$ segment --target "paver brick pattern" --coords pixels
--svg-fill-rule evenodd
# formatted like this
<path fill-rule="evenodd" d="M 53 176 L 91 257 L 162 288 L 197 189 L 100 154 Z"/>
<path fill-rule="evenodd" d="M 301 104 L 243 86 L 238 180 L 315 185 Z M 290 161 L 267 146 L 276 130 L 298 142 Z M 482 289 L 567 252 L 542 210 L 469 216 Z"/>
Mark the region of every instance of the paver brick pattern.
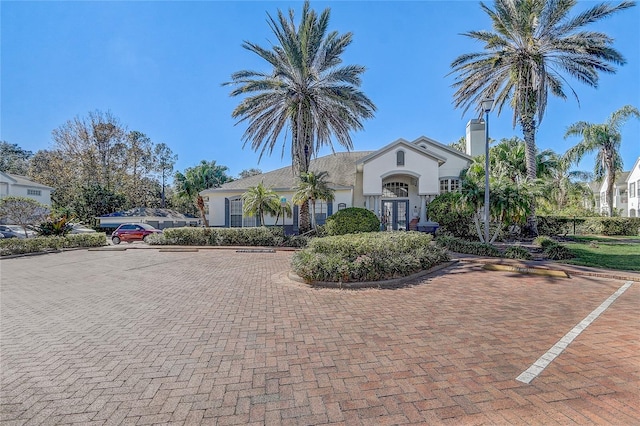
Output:
<path fill-rule="evenodd" d="M 232 250 L 210 250 L 186 253 L 132 250 L 124 251 L 82 251 L 1 260 L 0 316 L 1 424 L 133 424 L 378 425 L 423 424 L 640 424 L 640 345 L 638 341 L 640 286 L 633 285 L 530 384 L 517 382 L 515 378 L 621 285 L 620 281 L 587 278 L 562 279 L 485 271 L 463 263 L 399 289 L 346 291 L 310 288 L 286 279 L 291 253 L 237 253 Z"/>

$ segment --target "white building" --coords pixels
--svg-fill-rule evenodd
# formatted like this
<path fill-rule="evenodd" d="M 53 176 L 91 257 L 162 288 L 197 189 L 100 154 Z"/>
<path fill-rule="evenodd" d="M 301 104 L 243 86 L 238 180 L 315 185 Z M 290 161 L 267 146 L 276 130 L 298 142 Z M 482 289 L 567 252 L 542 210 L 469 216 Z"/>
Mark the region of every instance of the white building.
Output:
<path fill-rule="evenodd" d="M 628 196 L 627 213 L 628 217 L 640 217 L 640 158 L 639 156 L 629 173 L 626 180 L 627 192 Z"/>
<path fill-rule="evenodd" d="M 463 153 L 427 137 L 421 137 L 413 141 L 399 139 L 375 151 L 361 151 L 336 153 L 312 160 L 309 170 L 315 172 L 328 171 L 327 180 L 335 191 L 335 199 L 332 203 L 316 202 L 316 222 L 323 223 L 326 217 L 345 207 L 364 207 L 376 213 L 388 229 L 407 230 L 427 226 L 427 205 L 437 194 L 458 190 L 460 185 L 460 172 L 469 166 L 472 156 L 484 154 L 485 144 L 484 121 L 472 119 L 467 126 L 467 154 Z M 258 218 L 243 216 L 241 195 L 249 188 L 262 183 L 290 202 L 294 192 L 292 188 L 296 183 L 291 166 L 227 183 L 218 188 L 204 190 L 200 193 L 208 203 L 208 219 L 211 226 L 220 227 L 241 227 L 261 225 Z M 294 206 L 294 213 L 290 223 L 285 222 L 285 226 L 298 229 L 298 207 Z M 276 224 L 276 217 L 265 217 L 265 225 Z"/>
<path fill-rule="evenodd" d="M 53 188 L 33 181 L 23 176 L 1 172 L 0 173 L 0 199 L 9 196 L 14 196 L 31 198 L 47 206 L 51 206 L 51 194 Z"/>

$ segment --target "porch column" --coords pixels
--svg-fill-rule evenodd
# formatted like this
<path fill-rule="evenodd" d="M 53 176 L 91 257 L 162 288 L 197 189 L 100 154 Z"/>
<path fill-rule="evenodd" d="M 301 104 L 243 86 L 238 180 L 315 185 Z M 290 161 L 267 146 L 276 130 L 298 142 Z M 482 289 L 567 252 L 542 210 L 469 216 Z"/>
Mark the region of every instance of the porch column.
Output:
<path fill-rule="evenodd" d="M 420 204 L 421 202 L 420 211 L 420 219 L 418 225 L 418 226 L 422 226 L 426 225 L 427 221 L 426 210 L 427 202 L 426 204 L 427 199 L 427 195 L 421 195 L 420 198 Z"/>

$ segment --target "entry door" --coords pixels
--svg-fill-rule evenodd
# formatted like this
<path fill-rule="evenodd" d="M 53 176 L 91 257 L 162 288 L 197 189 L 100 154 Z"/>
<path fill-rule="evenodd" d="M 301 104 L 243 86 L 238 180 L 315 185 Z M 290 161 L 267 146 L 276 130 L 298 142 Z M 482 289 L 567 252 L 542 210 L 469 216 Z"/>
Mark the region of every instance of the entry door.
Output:
<path fill-rule="evenodd" d="M 382 205 L 383 206 L 381 219 L 384 230 L 409 230 L 409 200 L 383 200 Z"/>

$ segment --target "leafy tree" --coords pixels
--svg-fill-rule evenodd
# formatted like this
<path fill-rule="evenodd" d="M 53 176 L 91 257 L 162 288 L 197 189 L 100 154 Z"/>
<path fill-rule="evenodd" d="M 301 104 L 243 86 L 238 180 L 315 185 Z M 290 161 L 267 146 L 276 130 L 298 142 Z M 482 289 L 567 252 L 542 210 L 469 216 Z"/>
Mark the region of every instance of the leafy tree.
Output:
<path fill-rule="evenodd" d="M 25 238 L 28 238 L 27 229 L 28 226 L 34 226 L 44 221 L 49 213 L 48 207 L 30 198 L 13 196 L 9 196 L 4 198 L 0 199 L 0 217 L 5 219 L 9 223 L 21 226 L 25 232 Z"/>
<path fill-rule="evenodd" d="M 620 153 L 621 135 L 620 130 L 623 124 L 631 117 L 640 118 L 640 111 L 631 105 L 627 105 L 612 113 L 606 123 L 600 124 L 595 124 L 582 121 L 572 124 L 566 131 L 565 138 L 572 136 L 581 136 L 582 140 L 565 154 L 567 159 L 572 162 L 579 162 L 586 153 L 597 152 L 594 169 L 594 175 L 597 181 L 602 181 L 606 175 L 607 189 L 608 215 L 613 216 L 613 194 L 617 172 L 622 172 L 623 162 Z"/>
<path fill-rule="evenodd" d="M 60 150 L 39 150 L 31 159 L 28 174 L 32 179 L 38 182 L 52 187 L 55 189 L 51 194 L 52 204 L 54 208 L 70 207 L 80 195 L 80 186 L 87 183 L 80 178 L 78 170 L 73 166 L 76 164 L 74 160 L 69 158 Z"/>
<path fill-rule="evenodd" d="M 449 148 L 450 147 L 459 151 L 463 153 L 466 153 L 466 138 L 467 137 L 463 136 L 461 138 L 456 141 L 449 144 Z"/>
<path fill-rule="evenodd" d="M 310 172 L 302 173 L 300 180 L 294 188 L 293 203 L 300 205 L 307 204 L 310 200 L 312 208 L 312 226 L 315 230 L 316 224 L 316 201 L 319 200 L 330 202 L 334 200 L 334 190 L 331 188 L 326 180 L 329 174 L 325 171 L 317 172 L 318 173 Z"/>
<path fill-rule="evenodd" d="M 572 163 L 565 158 L 556 155 L 554 168 L 550 170 L 550 174 L 546 177 L 542 188 L 544 201 L 540 204 L 542 208 L 541 213 L 560 215 L 579 215 L 583 216 L 587 213 L 584 207 L 584 200 L 593 198 L 593 193 L 585 181 L 591 179 L 592 175 L 587 172 L 575 170 L 570 170 Z"/>
<path fill-rule="evenodd" d="M 243 42 L 243 47 L 266 61 L 272 70 L 265 72 L 245 70 L 231 74 L 232 81 L 224 84 L 236 86 L 230 96 L 246 96 L 231 114 L 240 122 L 247 122 L 248 126 L 243 136 L 245 147 L 248 142 L 253 150 L 260 152 L 260 159 L 265 152 L 271 155 L 283 132 L 291 132 L 291 144 L 290 149 L 294 173 L 298 176 L 308 171 L 311 157 L 324 146 L 333 147 L 332 136 L 345 148 L 352 149 L 353 145 L 349 131 L 363 129 L 362 120 L 373 117 L 375 105 L 359 88 L 364 67 L 356 65 L 342 65 L 342 55 L 352 41 L 352 33 L 340 34 L 336 31 L 328 32 L 330 9 L 326 9 L 319 15 L 310 8 L 309 2 L 305 0 L 299 25 L 294 22 L 294 11 L 290 10 L 288 16 L 278 9 L 277 19 L 268 14 L 268 23 L 277 41 L 270 50 L 248 41 Z M 303 204 L 301 210 L 301 229 L 308 229 L 308 206 Z M 286 136 L 282 141 L 282 156 L 288 140 Z"/>
<path fill-rule="evenodd" d="M 166 203 L 165 188 L 166 178 L 172 174 L 176 160 L 177 162 L 178 156 L 164 143 L 159 143 L 154 147 L 154 152 L 156 167 L 156 172 L 160 173 L 162 185 L 161 202 L 161 207 L 165 209 Z"/>
<path fill-rule="evenodd" d="M 144 184 L 150 182 L 146 179 L 155 167 L 151 140 L 144 133 L 137 131 L 130 131 L 126 137 L 126 147 L 127 151 L 126 156 L 127 172 L 126 179 L 125 192 L 129 199 L 128 206 L 133 207 L 150 204 L 146 201 L 148 192 L 152 189 Z"/>
<path fill-rule="evenodd" d="M 73 210 L 78 218 L 84 222 L 90 223 L 94 221 L 95 217 L 112 213 L 123 209 L 126 205 L 126 198 L 124 194 L 115 192 L 98 184 L 90 184 L 81 188 L 79 196 L 75 198 L 71 205 Z"/>
<path fill-rule="evenodd" d="M 262 174 L 263 173 L 261 169 L 253 168 L 249 168 L 251 169 L 245 169 L 241 171 L 239 175 L 239 179 L 243 179 L 249 177 Z"/>
<path fill-rule="evenodd" d="M 33 152 L 22 149 L 16 144 L 10 144 L 5 141 L 0 141 L 0 171 L 3 172 L 20 175 L 26 175 L 28 172 L 29 159 L 33 156 Z"/>
<path fill-rule="evenodd" d="M 218 187 L 225 183 L 234 180 L 226 174 L 228 167 L 216 165 L 215 160 L 208 162 L 203 159 L 199 165 L 186 169 L 184 173 L 178 172 L 175 174 L 174 181 L 177 195 L 181 198 L 191 200 L 197 207 L 200 212 L 201 218 L 205 226 L 209 226 L 205 211 L 205 201 L 199 193 L 203 190 Z"/>
<path fill-rule="evenodd" d="M 614 64 L 623 65 L 625 61 L 622 55 L 612 47 L 613 39 L 601 32 L 587 31 L 584 27 L 636 4 L 632 1 L 624 1 L 617 5 L 605 3 L 596 5 L 572 17 L 568 16 L 578 1 L 522 0 L 495 0 L 493 10 L 481 2 L 481 7 L 489 16 L 493 24 L 493 31 L 472 31 L 462 34 L 485 44 L 485 52 L 462 54 L 451 63 L 452 73 L 456 73 L 454 105 L 465 109 L 475 108 L 480 112 L 482 99 L 494 99 L 499 115 L 506 104 L 513 109 L 513 125 L 519 124 L 523 132 L 526 149 L 526 167 L 528 180 L 536 179 L 535 136 L 536 130 L 545 113 L 549 92 L 565 100 L 566 95 L 563 89 L 567 74 L 592 87 L 598 87 L 599 72 L 615 73 Z M 535 218 L 535 205 L 528 221 L 533 232 L 537 234 Z"/>
<path fill-rule="evenodd" d="M 278 194 L 272 189 L 264 186 L 261 181 L 258 185 L 248 188 L 246 192 L 242 195 L 243 207 L 243 213 L 248 216 L 257 215 L 264 226 L 265 221 L 264 214 L 267 213 L 273 216 L 278 215 L 281 209 Z"/>

